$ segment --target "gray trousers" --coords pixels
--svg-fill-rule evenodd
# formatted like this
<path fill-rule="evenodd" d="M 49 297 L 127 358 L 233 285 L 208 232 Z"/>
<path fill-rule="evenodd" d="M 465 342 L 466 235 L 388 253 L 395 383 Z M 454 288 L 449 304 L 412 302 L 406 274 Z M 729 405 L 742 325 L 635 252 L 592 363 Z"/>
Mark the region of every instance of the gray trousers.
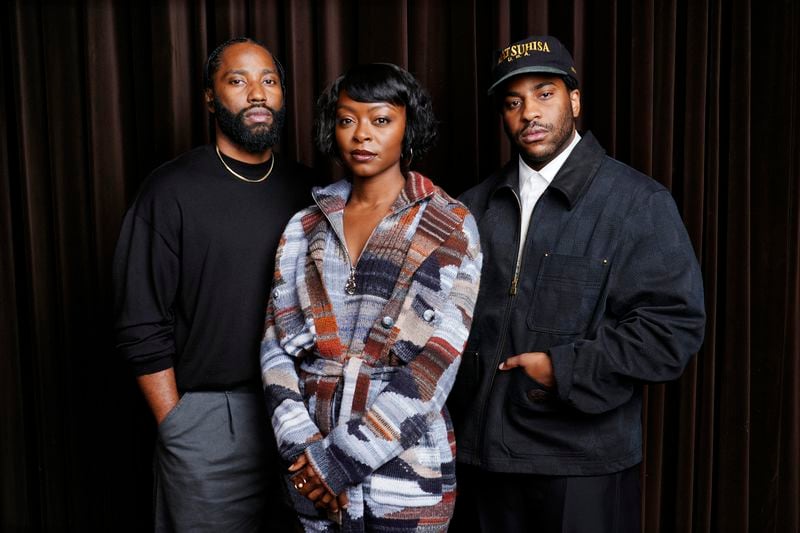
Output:
<path fill-rule="evenodd" d="M 288 526 L 275 524 L 286 517 L 279 490 L 277 453 L 270 435 L 261 392 L 231 391 L 227 392 L 187 392 L 159 426 L 154 459 L 155 489 L 155 530 L 159 532 L 185 531 L 198 532 L 250 532 L 270 530 L 282 531 Z"/>

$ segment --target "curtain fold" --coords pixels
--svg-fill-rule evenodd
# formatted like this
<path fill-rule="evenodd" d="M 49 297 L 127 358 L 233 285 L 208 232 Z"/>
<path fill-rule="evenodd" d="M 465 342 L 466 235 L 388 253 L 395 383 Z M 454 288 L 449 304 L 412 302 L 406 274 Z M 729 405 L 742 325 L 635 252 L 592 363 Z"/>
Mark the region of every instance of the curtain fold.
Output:
<path fill-rule="evenodd" d="M 127 367 L 113 352 L 110 264 L 122 216 L 148 172 L 194 146 L 211 141 L 212 130 L 203 97 L 202 64 L 210 50 L 229 37 L 249 35 L 263 41 L 287 68 L 287 122 L 279 152 L 338 178 L 343 171 L 314 150 L 311 118 L 320 91 L 352 64 L 386 60 L 407 67 L 429 89 L 440 124 L 440 139 L 434 151 L 413 164 L 455 196 L 478 182 L 513 156 L 488 89 L 493 50 L 531 34 L 555 34 L 572 50 L 580 74 L 582 102 L 581 130 L 591 130 L 611 155 L 652 176 L 672 191 L 703 269 L 708 320 L 705 344 L 678 382 L 649 386 L 645 397 L 644 532 L 793 531 L 800 529 L 800 222 L 800 7 L 790 0 L 654 0 L 636 1 L 474 0 L 155 0 L 137 5 L 106 0 L 10 0 L 0 10 L 0 302 L 0 530 L 68 530 L 149 529 L 153 421 Z"/>

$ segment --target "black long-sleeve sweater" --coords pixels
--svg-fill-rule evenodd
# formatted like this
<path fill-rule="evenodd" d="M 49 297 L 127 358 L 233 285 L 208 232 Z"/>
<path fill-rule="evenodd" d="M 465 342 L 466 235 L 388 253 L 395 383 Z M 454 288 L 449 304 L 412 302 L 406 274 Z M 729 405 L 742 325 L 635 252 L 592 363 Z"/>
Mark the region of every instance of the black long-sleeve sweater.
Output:
<path fill-rule="evenodd" d="M 136 375 L 143 375 L 174 367 L 179 391 L 222 390 L 260 381 L 258 355 L 277 244 L 285 224 L 295 212 L 311 203 L 310 189 L 314 182 L 312 170 L 277 156 L 272 174 L 261 183 L 248 183 L 237 178 L 225 169 L 211 145 L 197 148 L 159 167 L 148 177 L 124 219 L 113 263 L 116 341 L 118 350 L 133 366 Z M 251 175 L 261 169 L 240 163 L 235 168 L 240 174 Z"/>

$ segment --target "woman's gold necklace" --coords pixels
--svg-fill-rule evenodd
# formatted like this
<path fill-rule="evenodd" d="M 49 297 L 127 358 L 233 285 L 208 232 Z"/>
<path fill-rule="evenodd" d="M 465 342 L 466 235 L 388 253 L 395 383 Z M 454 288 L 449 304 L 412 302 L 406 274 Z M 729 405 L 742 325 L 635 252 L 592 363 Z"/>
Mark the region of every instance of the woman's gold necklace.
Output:
<path fill-rule="evenodd" d="M 218 146 L 215 145 L 216 152 L 220 160 L 224 166 L 232 175 L 241 180 L 250 183 L 258 183 L 263 181 L 267 179 L 270 175 L 274 167 L 275 157 L 274 151 L 272 154 L 271 163 L 269 169 L 263 177 L 256 179 L 250 179 L 243 176 L 236 172 L 226 163 L 221 154 Z"/>

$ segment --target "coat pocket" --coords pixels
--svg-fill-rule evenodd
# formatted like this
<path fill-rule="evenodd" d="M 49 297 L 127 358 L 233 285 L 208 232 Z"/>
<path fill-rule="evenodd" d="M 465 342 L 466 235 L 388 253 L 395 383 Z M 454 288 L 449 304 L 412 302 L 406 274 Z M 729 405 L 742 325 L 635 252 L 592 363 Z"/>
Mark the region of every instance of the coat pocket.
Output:
<path fill-rule="evenodd" d="M 388 328 L 394 325 L 398 333 L 392 342 L 387 342 L 382 352 L 388 353 L 390 350 L 396 358 L 407 364 L 413 360 L 423 349 L 432 336 L 436 328 L 442 323 L 442 299 L 439 294 L 417 287 L 413 287 L 406 299 L 395 325 L 389 315 L 380 320 L 382 326 Z"/>
<path fill-rule="evenodd" d="M 547 253 L 542 258 L 531 303 L 527 317 L 527 326 L 531 330 L 561 335 L 580 335 L 587 330 L 596 307 L 610 264 L 608 259 L 562 255 Z"/>
<path fill-rule="evenodd" d="M 365 487 L 365 496 L 385 508 L 395 508 L 395 512 L 410 507 L 428 507 L 438 504 L 442 499 L 443 489 L 442 460 L 452 460 L 452 458 L 442 458 L 442 441 L 447 444 L 447 435 L 444 421 L 439 415 L 417 444 L 406 449 L 400 455 L 383 465 L 368 478 L 368 487 Z"/>
<path fill-rule="evenodd" d="M 530 377 L 521 369 L 512 369 L 510 373 L 504 412 L 502 419 L 502 441 L 513 456 L 531 456 L 548 455 L 568 457 L 580 457 L 585 455 L 588 444 L 589 433 L 573 429 L 584 425 L 580 421 L 584 415 L 577 413 L 555 397 L 555 392 Z"/>
<path fill-rule="evenodd" d="M 511 369 L 509 386 L 506 395 L 512 416 L 517 411 L 524 417 L 526 412 L 560 412 L 564 406 L 556 396 L 556 392 L 527 375 L 523 368 Z"/>

